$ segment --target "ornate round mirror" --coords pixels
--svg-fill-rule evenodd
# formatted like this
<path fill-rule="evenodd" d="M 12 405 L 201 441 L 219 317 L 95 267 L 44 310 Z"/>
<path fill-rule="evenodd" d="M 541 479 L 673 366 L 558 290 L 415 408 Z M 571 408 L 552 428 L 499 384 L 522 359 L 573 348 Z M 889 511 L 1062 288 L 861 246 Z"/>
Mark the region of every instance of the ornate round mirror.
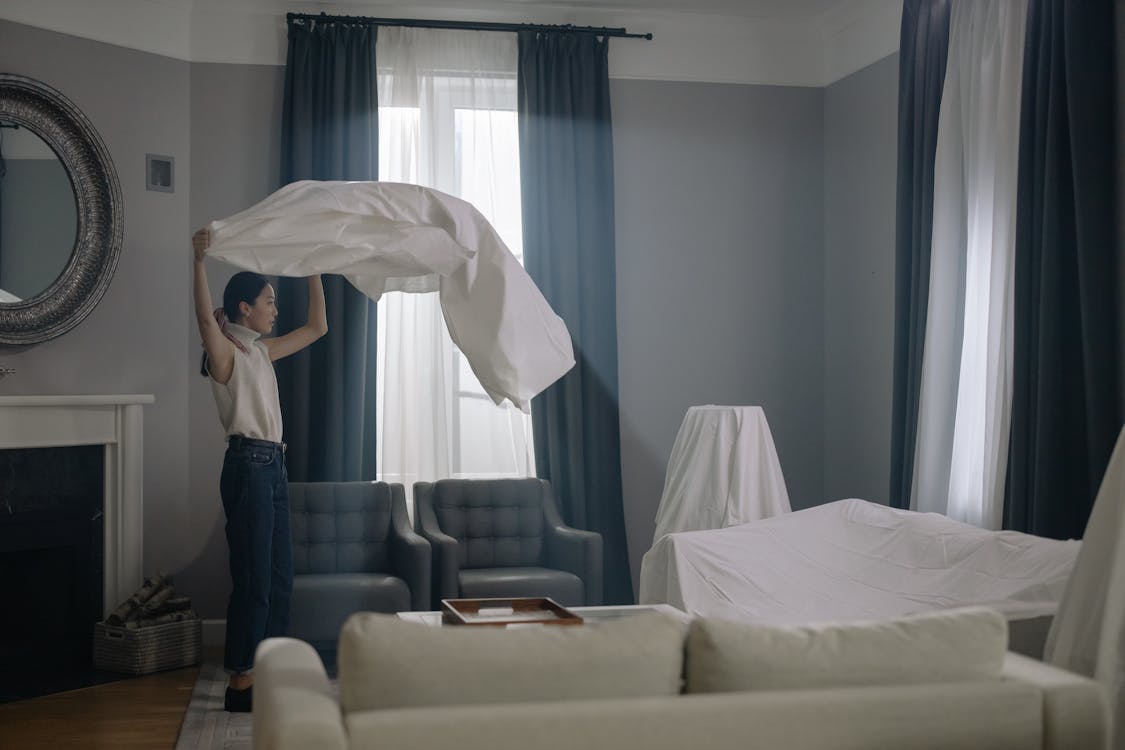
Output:
<path fill-rule="evenodd" d="M 101 299 L 116 267 L 121 247 L 123 228 L 120 188 L 110 155 L 92 125 L 78 108 L 55 89 L 26 77 L 0 73 L 0 344 L 26 344 L 40 342 L 60 335 L 80 323 Z"/>

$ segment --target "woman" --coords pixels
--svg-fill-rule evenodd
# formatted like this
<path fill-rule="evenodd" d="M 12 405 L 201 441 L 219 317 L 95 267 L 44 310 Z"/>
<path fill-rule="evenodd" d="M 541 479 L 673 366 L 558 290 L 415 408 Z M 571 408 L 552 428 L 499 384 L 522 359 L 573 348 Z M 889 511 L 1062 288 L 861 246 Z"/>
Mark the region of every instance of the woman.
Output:
<path fill-rule="evenodd" d="M 204 263 L 205 252 L 210 244 L 210 231 L 201 228 L 192 238 L 194 257 L 194 305 L 205 352 L 200 372 L 209 378 L 228 441 L 220 482 L 220 492 L 225 513 L 232 589 L 227 611 L 224 665 L 231 675 L 224 702 L 226 711 L 251 711 L 254 651 L 262 639 L 286 634 L 292 585 L 292 547 L 289 522 L 289 503 L 280 407 L 273 362 L 303 349 L 327 332 L 324 295 L 320 276 L 309 277 L 308 323 L 281 337 L 260 338 L 272 331 L 277 314 L 275 291 L 264 276 L 250 272 L 235 273 L 224 290 L 223 307 L 213 311 Z"/>

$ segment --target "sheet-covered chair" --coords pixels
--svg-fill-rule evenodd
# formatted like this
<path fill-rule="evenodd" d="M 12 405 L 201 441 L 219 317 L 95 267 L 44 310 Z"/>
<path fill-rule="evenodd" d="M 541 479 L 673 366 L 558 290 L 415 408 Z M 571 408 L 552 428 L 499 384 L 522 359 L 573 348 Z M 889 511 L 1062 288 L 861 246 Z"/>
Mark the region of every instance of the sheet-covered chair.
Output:
<path fill-rule="evenodd" d="M 682 422 L 669 458 L 663 490 L 655 521 L 654 543 L 667 533 L 728 527 L 790 512 L 791 508 L 783 473 L 764 411 L 760 406 L 699 405 L 689 407 Z"/>

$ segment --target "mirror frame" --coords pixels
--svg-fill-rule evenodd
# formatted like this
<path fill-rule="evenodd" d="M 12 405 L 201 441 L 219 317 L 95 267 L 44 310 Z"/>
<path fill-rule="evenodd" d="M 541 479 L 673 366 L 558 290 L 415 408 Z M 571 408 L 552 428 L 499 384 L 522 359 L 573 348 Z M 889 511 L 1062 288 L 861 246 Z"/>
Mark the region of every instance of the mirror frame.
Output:
<path fill-rule="evenodd" d="M 39 81 L 14 74 L 0 73 L 0 119 L 21 125 L 44 140 L 58 156 L 70 180 L 76 203 L 76 235 L 73 250 L 66 266 L 52 284 L 35 296 L 15 303 L 0 304 L 0 344 L 32 344 L 55 338 L 75 327 L 87 316 L 102 298 L 117 266 L 122 246 L 124 224 L 120 186 L 110 154 L 97 132 L 81 110 L 58 91 Z"/>

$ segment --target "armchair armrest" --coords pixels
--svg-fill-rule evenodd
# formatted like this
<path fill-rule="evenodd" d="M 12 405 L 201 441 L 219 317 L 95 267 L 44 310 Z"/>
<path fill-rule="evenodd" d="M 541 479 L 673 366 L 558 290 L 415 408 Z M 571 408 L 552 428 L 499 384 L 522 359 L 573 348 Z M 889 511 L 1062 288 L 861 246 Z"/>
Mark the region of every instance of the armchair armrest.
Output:
<path fill-rule="evenodd" d="M 1048 750 L 1062 750 L 1066 748 L 1107 748 L 1109 744 L 1111 718 L 1106 695 L 1099 682 L 1009 651 L 1005 656 L 1002 675 L 1004 679 L 1029 684 L 1041 690 L 1043 697 L 1043 717 L 1044 747 Z"/>
<path fill-rule="evenodd" d="M 602 536 L 595 532 L 580 530 L 567 526 L 563 521 L 554 502 L 550 484 L 543 482 L 544 533 L 548 566 L 570 572 L 582 579 L 585 589 L 585 605 L 596 606 L 602 604 L 603 576 Z"/>
<path fill-rule="evenodd" d="M 254 750 L 299 750 L 313 747 L 325 750 L 346 750 L 348 744 L 338 704 L 332 693 L 323 664 L 312 647 L 305 642 L 289 638 L 268 638 L 260 644 L 256 653 L 252 741 Z"/>
<path fill-rule="evenodd" d="M 446 598 L 457 598 L 459 594 L 459 575 L 460 565 L 458 553 L 458 541 L 440 530 L 434 510 L 432 500 L 433 484 L 428 482 L 415 482 L 414 487 L 415 505 L 420 534 L 431 546 L 433 552 L 432 575 L 432 609 L 440 609 L 440 600 Z"/>
<path fill-rule="evenodd" d="M 431 549 L 430 543 L 412 529 L 406 508 L 404 488 L 401 484 L 391 484 L 391 523 L 390 546 L 393 570 L 409 585 L 411 593 L 411 610 L 425 610 L 431 607 L 432 570 Z"/>

